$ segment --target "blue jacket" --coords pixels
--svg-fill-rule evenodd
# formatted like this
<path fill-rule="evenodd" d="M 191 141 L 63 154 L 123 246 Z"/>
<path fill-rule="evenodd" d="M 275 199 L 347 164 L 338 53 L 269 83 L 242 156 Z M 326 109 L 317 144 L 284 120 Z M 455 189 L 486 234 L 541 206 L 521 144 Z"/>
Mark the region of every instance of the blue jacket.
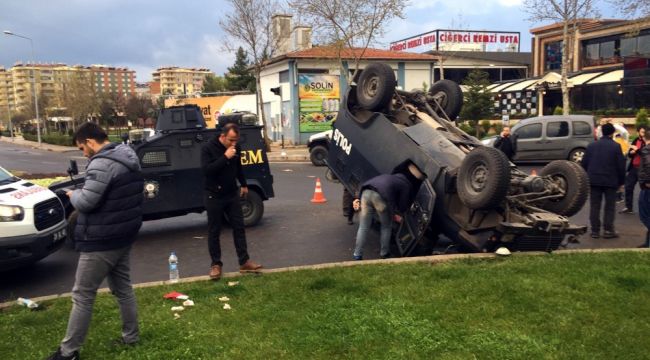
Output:
<path fill-rule="evenodd" d="M 107 144 L 98 153 L 91 157 L 86 170 L 84 188 L 73 191 L 71 198 L 72 205 L 79 213 L 74 233 L 75 246 L 76 250 L 86 252 L 103 251 L 121 248 L 134 242 L 142 223 L 143 179 L 138 158 L 134 151 L 127 145 Z"/>
<path fill-rule="evenodd" d="M 587 149 L 582 161 L 582 165 L 589 175 L 590 186 L 597 186 L 617 188 L 625 183 L 625 163 L 626 161 L 619 144 L 609 137 L 602 137 L 601 139 L 590 144 Z"/>
<path fill-rule="evenodd" d="M 383 174 L 370 179 L 361 186 L 360 194 L 367 189 L 371 189 L 377 192 L 386 202 L 392 210 L 397 210 L 402 213 L 409 209 L 415 194 L 413 190 L 414 186 L 404 174 L 398 173 L 396 174 Z"/>

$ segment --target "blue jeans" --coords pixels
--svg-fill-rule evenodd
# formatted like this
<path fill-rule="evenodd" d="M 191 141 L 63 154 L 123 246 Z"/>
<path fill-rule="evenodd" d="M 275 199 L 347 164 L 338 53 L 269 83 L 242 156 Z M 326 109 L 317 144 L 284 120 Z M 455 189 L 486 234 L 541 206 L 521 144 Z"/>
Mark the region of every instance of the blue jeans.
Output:
<path fill-rule="evenodd" d="M 361 205 L 360 221 L 355 244 L 354 256 L 362 256 L 363 248 L 372 222 L 372 218 L 376 215 L 379 219 L 381 224 L 380 239 L 380 256 L 384 257 L 390 255 L 390 243 L 392 228 L 390 212 L 387 204 L 381 196 L 373 190 L 368 189 L 363 191 L 360 201 Z"/>
<path fill-rule="evenodd" d="M 646 189 L 642 189 L 640 193 L 638 202 L 639 214 L 640 219 L 645 226 L 650 232 L 650 190 Z M 646 247 L 650 247 L 650 242 L 649 238 L 650 234 L 647 234 L 645 244 Z"/>
<path fill-rule="evenodd" d="M 131 285 L 130 274 L 130 255 L 131 245 L 120 249 L 95 252 L 81 252 L 79 258 L 72 295 L 73 306 L 70 315 L 66 335 L 60 344 L 61 352 L 64 356 L 69 356 L 80 348 L 86 337 L 90 324 L 94 302 L 99 288 L 104 279 L 107 279 L 108 285 L 112 293 L 117 299 L 119 305 L 122 322 L 122 338 L 125 343 L 136 343 L 139 338 L 139 333 L 136 298 Z"/>

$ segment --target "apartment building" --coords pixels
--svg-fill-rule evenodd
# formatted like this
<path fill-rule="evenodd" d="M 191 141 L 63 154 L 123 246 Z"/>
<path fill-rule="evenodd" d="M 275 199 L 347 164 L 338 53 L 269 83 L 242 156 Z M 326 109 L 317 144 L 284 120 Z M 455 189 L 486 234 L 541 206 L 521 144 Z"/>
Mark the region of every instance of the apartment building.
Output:
<path fill-rule="evenodd" d="M 214 74 L 209 69 L 203 68 L 182 68 L 173 66 L 171 67 L 161 67 L 152 73 L 152 86 L 150 86 L 152 96 L 165 94 L 182 95 L 190 95 L 201 91 L 205 77 L 210 74 Z"/>
<path fill-rule="evenodd" d="M 135 94 L 135 72 L 126 68 L 119 68 L 102 65 L 94 65 L 88 66 L 76 65 L 70 66 L 62 63 L 42 64 L 30 64 L 17 63 L 8 70 L 0 68 L 0 114 L 3 110 L 2 107 L 11 107 L 11 111 L 20 112 L 33 106 L 34 85 L 41 101 L 49 107 L 63 107 L 63 99 L 66 93 L 74 83 L 85 82 L 88 86 L 88 91 L 97 94 L 109 94 L 126 97 Z"/>

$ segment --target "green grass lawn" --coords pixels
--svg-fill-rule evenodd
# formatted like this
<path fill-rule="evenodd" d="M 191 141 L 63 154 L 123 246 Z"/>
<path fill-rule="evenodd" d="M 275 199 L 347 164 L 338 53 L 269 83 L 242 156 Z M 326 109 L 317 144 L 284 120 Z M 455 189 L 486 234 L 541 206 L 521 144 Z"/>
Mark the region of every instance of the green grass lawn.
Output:
<path fill-rule="evenodd" d="M 238 286 L 228 287 L 226 278 L 219 282 L 197 282 L 137 290 L 141 328 L 140 345 L 127 348 L 110 344 L 120 333 L 120 318 L 114 299 L 106 293 L 98 296 L 90 333 L 80 355 L 85 359 L 318 359 L 345 358 L 374 359 L 648 359 L 650 353 L 650 252 L 622 252 L 618 253 L 518 256 L 488 260 L 464 260 L 434 265 L 425 264 L 375 265 L 269 274 L 241 277 Z M 0 313 L 0 352 L 12 359 L 40 359 L 56 348 L 64 334 L 71 303 L 68 298 L 45 302 L 46 310 L 33 312 L 21 307 L 12 307 Z M 186 309 L 176 321 L 170 309 L 174 302 L 161 297 L 172 289 L 188 294 L 197 305 Z M 218 296 L 228 296 L 233 310 L 224 310 Z"/>

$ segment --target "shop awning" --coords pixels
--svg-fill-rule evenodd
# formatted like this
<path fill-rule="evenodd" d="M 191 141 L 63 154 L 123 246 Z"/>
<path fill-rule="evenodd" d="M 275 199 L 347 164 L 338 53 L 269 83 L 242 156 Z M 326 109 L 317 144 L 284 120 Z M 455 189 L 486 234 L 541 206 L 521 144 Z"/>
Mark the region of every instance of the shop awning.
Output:
<path fill-rule="evenodd" d="M 603 72 L 594 72 L 590 73 L 587 73 L 581 74 L 571 77 L 567 79 L 573 86 L 580 85 L 581 85 L 590 80 L 594 78 L 603 74 Z"/>
<path fill-rule="evenodd" d="M 585 82 L 585 84 L 590 85 L 596 84 L 611 83 L 615 83 L 620 82 L 624 75 L 624 70 L 614 70 L 609 72 L 604 73 L 601 75 L 590 80 Z"/>
<path fill-rule="evenodd" d="M 490 92 L 494 93 L 498 93 L 499 92 L 506 87 L 510 86 L 516 83 L 516 81 L 510 81 L 512 82 L 502 83 L 497 86 L 490 89 Z"/>
<path fill-rule="evenodd" d="M 511 86 L 504 89 L 502 90 L 507 92 L 516 91 L 520 91 L 524 90 L 529 87 L 534 85 L 540 80 L 538 79 L 534 79 L 530 80 L 526 80 L 518 82 Z"/>

